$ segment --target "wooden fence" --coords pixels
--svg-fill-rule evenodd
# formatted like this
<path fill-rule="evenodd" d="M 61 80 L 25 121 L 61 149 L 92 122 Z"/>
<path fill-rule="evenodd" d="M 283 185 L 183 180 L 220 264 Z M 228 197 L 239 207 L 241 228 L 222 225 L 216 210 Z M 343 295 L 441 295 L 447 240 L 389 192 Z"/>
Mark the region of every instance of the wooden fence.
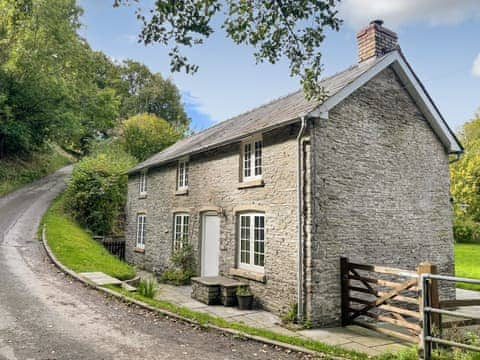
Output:
<path fill-rule="evenodd" d="M 430 360 L 433 346 L 450 346 L 462 348 L 472 351 L 480 351 L 480 347 L 472 345 L 459 343 L 442 337 L 443 331 L 450 328 L 456 328 L 480 324 L 480 314 L 470 315 L 460 310 L 470 306 L 480 306 L 480 299 L 440 300 L 438 285 L 439 281 L 462 282 L 480 284 L 480 279 L 468 279 L 449 276 L 438 275 L 436 267 L 428 263 L 419 264 L 415 272 L 391 267 L 361 264 L 349 262 L 347 258 L 341 258 L 340 266 L 341 270 L 341 284 L 342 326 L 353 324 L 374 330 L 380 333 L 419 345 L 419 353 L 421 358 Z M 384 327 L 379 323 L 387 323 L 389 327 Z M 459 320 L 452 320 L 452 318 L 462 318 Z"/>
<path fill-rule="evenodd" d="M 374 330 L 380 333 L 414 343 L 418 343 L 420 334 L 422 329 L 420 307 L 422 303 L 419 285 L 420 273 L 436 273 L 435 266 L 427 263 L 419 265 L 416 272 L 390 267 L 352 263 L 346 258 L 341 258 L 342 306 L 342 326 L 354 324 Z M 438 304 L 438 289 L 435 285 L 431 290 L 432 302 Z M 391 327 L 387 328 L 378 325 L 378 322 L 388 323 Z"/>

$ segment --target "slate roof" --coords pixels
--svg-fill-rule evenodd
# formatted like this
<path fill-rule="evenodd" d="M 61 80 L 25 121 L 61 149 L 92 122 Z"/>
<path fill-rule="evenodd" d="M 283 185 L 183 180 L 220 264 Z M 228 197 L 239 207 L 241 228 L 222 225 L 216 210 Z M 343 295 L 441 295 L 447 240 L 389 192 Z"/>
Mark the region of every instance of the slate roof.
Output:
<path fill-rule="evenodd" d="M 277 128 L 299 120 L 300 116 L 305 115 L 314 110 L 320 103 L 316 101 L 307 101 L 304 96 L 303 91 L 301 90 L 275 100 L 237 116 L 229 119 L 191 136 L 181 140 L 171 146 L 140 163 L 129 171 L 129 175 L 143 169 L 163 164 L 182 157 L 212 149 L 230 143 L 237 141 L 252 134 Z M 327 95 L 331 97 L 371 68 L 384 58 L 380 57 L 365 61 L 350 67 L 343 71 L 322 80 L 320 84 L 324 89 Z"/>

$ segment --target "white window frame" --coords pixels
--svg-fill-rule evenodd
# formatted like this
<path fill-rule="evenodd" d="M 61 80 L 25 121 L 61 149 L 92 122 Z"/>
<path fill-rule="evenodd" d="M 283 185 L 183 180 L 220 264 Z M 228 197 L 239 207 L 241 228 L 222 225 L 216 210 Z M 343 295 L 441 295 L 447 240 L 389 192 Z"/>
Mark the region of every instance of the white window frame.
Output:
<path fill-rule="evenodd" d="M 246 213 L 239 213 L 238 218 L 238 267 L 242 269 L 259 273 L 264 273 L 265 261 L 265 249 L 266 237 L 265 224 L 266 218 L 264 213 L 260 212 L 250 212 Z M 263 244 L 263 252 L 257 252 L 255 251 L 255 243 L 256 241 Z M 255 221 L 255 217 L 259 217 L 263 218 L 263 227 L 256 227 Z M 248 249 L 246 251 L 242 248 L 243 242 L 246 237 L 248 238 Z M 245 228 L 242 223 L 242 218 L 249 218 L 249 225 Z M 255 258 L 256 253 L 259 255 L 258 264 L 255 264 L 257 258 Z M 247 257 L 242 257 L 243 254 L 248 254 L 248 262 L 244 260 Z M 261 235 L 257 240 L 257 235 L 263 234 L 263 239 L 261 239 Z M 263 232 L 257 234 L 256 230 Z M 263 266 L 259 263 L 263 260 Z M 248 232 L 248 237 L 246 235 Z"/>
<path fill-rule="evenodd" d="M 146 228 L 146 214 L 137 214 L 136 235 L 136 248 L 144 250 L 145 248 Z"/>
<path fill-rule="evenodd" d="M 190 218 L 189 213 L 174 213 L 173 236 L 173 252 L 178 250 L 182 248 L 184 244 L 189 243 L 189 232 Z"/>
<path fill-rule="evenodd" d="M 140 196 L 145 196 L 147 193 L 147 171 L 145 170 L 140 173 L 139 186 L 139 192 Z"/>
<path fill-rule="evenodd" d="M 261 135 L 257 135 L 247 139 L 242 142 L 241 147 L 241 155 L 242 162 L 241 166 L 242 172 L 242 177 L 243 181 L 249 181 L 262 179 L 263 175 L 263 139 Z"/>
<path fill-rule="evenodd" d="M 186 190 L 188 189 L 188 185 L 189 159 L 187 158 L 183 158 L 178 160 L 177 171 L 177 190 Z"/>

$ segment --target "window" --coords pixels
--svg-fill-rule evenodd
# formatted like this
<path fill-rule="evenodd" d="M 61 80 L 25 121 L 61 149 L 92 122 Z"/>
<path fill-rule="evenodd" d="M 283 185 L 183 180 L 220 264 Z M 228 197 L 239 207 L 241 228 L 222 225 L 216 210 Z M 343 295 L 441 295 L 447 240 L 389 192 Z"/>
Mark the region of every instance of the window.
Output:
<path fill-rule="evenodd" d="M 139 189 L 140 195 L 146 195 L 147 191 L 147 176 L 146 171 L 142 171 L 140 175 Z"/>
<path fill-rule="evenodd" d="M 173 246 L 174 252 L 182 248 L 184 244 L 188 243 L 189 216 L 189 215 L 184 213 L 175 214 L 174 231 L 174 239 Z"/>
<path fill-rule="evenodd" d="M 249 213 L 240 215 L 239 230 L 239 267 L 250 270 L 263 272 L 265 247 L 265 218 L 264 214 L 258 213 Z"/>
<path fill-rule="evenodd" d="M 140 249 L 144 249 L 145 248 L 145 244 L 146 224 L 146 215 L 142 214 L 138 214 L 140 215 L 137 215 L 137 226 L 136 243 L 136 247 Z"/>
<path fill-rule="evenodd" d="M 178 181 L 177 186 L 178 190 L 184 190 L 188 188 L 188 159 L 182 159 L 184 160 L 179 160 L 178 165 Z"/>
<path fill-rule="evenodd" d="M 258 179 L 262 177 L 262 148 L 263 146 L 262 139 L 257 139 L 252 141 L 243 143 L 243 180 L 251 180 Z"/>

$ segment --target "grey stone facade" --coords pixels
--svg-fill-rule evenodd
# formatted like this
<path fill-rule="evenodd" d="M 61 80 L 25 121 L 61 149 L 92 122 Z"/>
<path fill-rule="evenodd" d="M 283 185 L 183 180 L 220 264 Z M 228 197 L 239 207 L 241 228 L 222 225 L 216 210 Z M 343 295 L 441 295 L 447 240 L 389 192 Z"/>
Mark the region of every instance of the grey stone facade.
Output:
<path fill-rule="evenodd" d="M 447 152 L 393 71 L 389 67 L 329 111 L 329 119 L 311 119 L 304 140 L 303 172 L 303 216 L 305 302 L 306 318 L 315 325 L 338 324 L 340 316 L 340 287 L 339 258 L 344 255 L 355 261 L 413 269 L 422 261 L 429 261 L 439 266 L 441 273 L 453 273 L 453 245 Z M 148 170 L 147 198 L 139 198 L 139 173 L 130 176 L 127 212 L 127 261 L 161 274 L 168 266 L 173 244 L 173 216 L 175 212 L 188 212 L 190 216 L 189 237 L 198 255 L 201 247 L 200 219 L 203 211 L 216 210 L 221 213 L 220 256 L 220 274 L 230 276 L 237 265 L 237 216 L 242 210 L 264 211 L 266 226 L 265 261 L 265 281 L 247 280 L 260 306 L 278 313 L 284 312 L 297 301 L 298 268 L 297 169 L 297 136 L 300 127 L 296 123 L 263 134 L 263 186 L 239 189 L 240 177 L 240 142 L 234 143 L 190 157 L 188 195 L 176 195 L 176 161 Z M 138 213 L 147 213 L 145 253 L 135 251 L 136 217 Z"/>
<path fill-rule="evenodd" d="M 340 316 L 340 287 L 339 258 L 343 255 L 356 262 L 392 266 L 413 270 L 420 262 L 429 261 L 439 267 L 440 273 L 453 274 L 453 242 L 449 188 L 448 154 L 392 70 L 386 69 L 347 98 L 331 111 L 328 120 L 317 120 L 312 131 L 313 189 L 313 227 L 311 257 L 311 282 L 307 291 L 307 303 L 312 304 L 308 318 L 315 324 L 328 324 L 337 323 Z"/>
<path fill-rule="evenodd" d="M 239 189 L 240 177 L 240 143 L 235 143 L 215 150 L 190 157 L 189 164 L 189 182 L 187 195 L 176 195 L 176 162 L 148 170 L 147 198 L 139 198 L 139 175 L 131 176 L 129 180 L 127 214 L 127 242 L 126 257 L 127 261 L 150 270 L 160 273 L 168 266 L 173 244 L 173 216 L 175 212 L 188 212 L 190 216 L 189 235 L 190 241 L 198 253 L 200 248 L 201 212 L 210 209 L 222 209 L 220 243 L 220 274 L 227 275 L 237 264 L 237 215 L 243 211 L 251 210 L 264 212 L 266 225 L 265 266 L 265 281 L 248 281 L 259 305 L 276 312 L 285 312 L 291 304 L 296 303 L 297 253 L 297 217 L 296 166 L 298 125 L 290 125 L 263 135 L 263 186 Z M 142 212 L 147 213 L 147 227 L 144 253 L 135 252 L 136 214 Z"/>

